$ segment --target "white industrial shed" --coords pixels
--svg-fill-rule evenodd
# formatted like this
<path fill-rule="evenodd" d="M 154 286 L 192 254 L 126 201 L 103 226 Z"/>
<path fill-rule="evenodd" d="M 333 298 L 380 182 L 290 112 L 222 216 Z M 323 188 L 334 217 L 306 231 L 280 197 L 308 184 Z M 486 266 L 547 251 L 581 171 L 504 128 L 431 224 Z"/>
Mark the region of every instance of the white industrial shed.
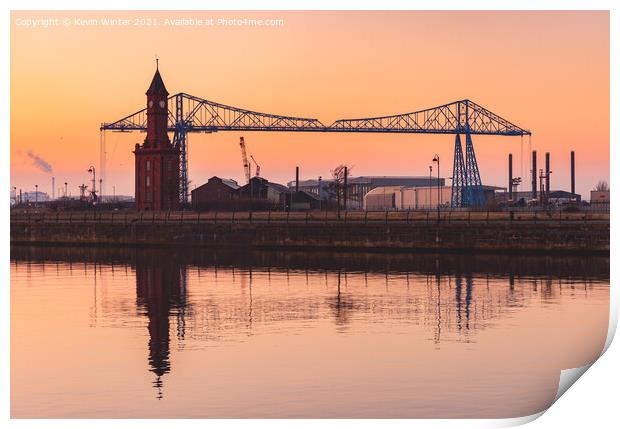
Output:
<path fill-rule="evenodd" d="M 392 186 L 374 188 L 364 196 L 363 206 L 365 210 L 407 210 L 436 208 L 438 199 L 439 199 L 441 207 L 446 207 L 450 205 L 451 195 L 451 187 L 414 187 Z"/>

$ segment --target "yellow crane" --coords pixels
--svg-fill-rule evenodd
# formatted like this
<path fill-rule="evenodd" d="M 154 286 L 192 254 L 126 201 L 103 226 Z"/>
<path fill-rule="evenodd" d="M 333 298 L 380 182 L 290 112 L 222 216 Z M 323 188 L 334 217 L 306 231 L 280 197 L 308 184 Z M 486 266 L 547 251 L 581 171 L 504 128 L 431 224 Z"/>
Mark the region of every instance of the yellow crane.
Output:
<path fill-rule="evenodd" d="M 248 160 L 246 152 L 246 148 L 244 140 L 244 137 L 240 137 L 240 147 L 241 149 L 243 166 L 246 180 L 246 184 L 250 182 L 251 174 L 251 169 L 250 164 Z"/>
<path fill-rule="evenodd" d="M 260 166 L 254 158 L 253 155 L 250 155 L 250 156 L 252 160 L 255 164 L 255 175 L 256 177 L 260 177 Z"/>

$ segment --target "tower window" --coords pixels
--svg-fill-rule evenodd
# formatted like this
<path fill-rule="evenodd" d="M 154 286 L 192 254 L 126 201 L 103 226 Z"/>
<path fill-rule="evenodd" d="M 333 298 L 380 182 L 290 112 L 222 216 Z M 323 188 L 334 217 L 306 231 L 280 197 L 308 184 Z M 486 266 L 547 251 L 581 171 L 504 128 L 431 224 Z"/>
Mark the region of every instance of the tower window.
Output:
<path fill-rule="evenodd" d="M 151 168 L 151 164 L 150 160 L 146 160 L 146 171 L 150 171 Z"/>
<path fill-rule="evenodd" d="M 150 176 L 146 176 L 146 186 L 149 187 L 150 185 Z"/>

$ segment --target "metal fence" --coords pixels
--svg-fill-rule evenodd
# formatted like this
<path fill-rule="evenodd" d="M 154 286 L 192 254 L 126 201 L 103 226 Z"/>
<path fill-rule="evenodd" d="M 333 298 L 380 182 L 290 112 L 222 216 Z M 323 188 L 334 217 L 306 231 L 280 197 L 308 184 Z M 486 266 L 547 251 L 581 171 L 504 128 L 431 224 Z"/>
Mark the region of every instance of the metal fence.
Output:
<path fill-rule="evenodd" d="M 33 211 L 11 214 L 11 224 L 51 223 L 58 224 L 132 224 L 234 224 L 238 223 L 251 224 L 339 224 L 431 224 L 442 223 L 453 224 L 546 223 L 551 224 L 574 223 L 609 223 L 609 213 L 592 211 L 576 212 L 559 210 L 546 212 L 536 211 L 461 211 L 449 210 L 443 211 L 429 210 L 427 211 L 328 211 L 286 212 L 277 211 L 259 212 L 246 211 L 236 212 L 157 212 L 153 211 L 139 212 L 92 211 L 84 212 L 41 212 Z"/>

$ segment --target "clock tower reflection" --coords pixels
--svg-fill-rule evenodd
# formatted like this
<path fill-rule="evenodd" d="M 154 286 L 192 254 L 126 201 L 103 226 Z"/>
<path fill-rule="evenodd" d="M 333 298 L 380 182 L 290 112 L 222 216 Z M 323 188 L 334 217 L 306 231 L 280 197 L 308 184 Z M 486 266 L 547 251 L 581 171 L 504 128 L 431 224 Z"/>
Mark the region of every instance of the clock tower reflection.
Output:
<path fill-rule="evenodd" d="M 162 398 L 163 382 L 162 377 L 171 370 L 170 357 L 170 320 L 171 316 L 177 315 L 177 326 L 183 328 L 185 309 L 187 305 L 186 290 L 186 270 L 168 253 L 148 252 L 138 251 L 136 258 L 136 289 L 138 310 L 148 318 L 149 350 L 149 359 L 150 371 L 154 373 L 156 378 L 153 384 L 158 392 L 158 399 Z M 177 335 L 180 342 L 183 338 L 183 329 L 178 329 Z"/>

